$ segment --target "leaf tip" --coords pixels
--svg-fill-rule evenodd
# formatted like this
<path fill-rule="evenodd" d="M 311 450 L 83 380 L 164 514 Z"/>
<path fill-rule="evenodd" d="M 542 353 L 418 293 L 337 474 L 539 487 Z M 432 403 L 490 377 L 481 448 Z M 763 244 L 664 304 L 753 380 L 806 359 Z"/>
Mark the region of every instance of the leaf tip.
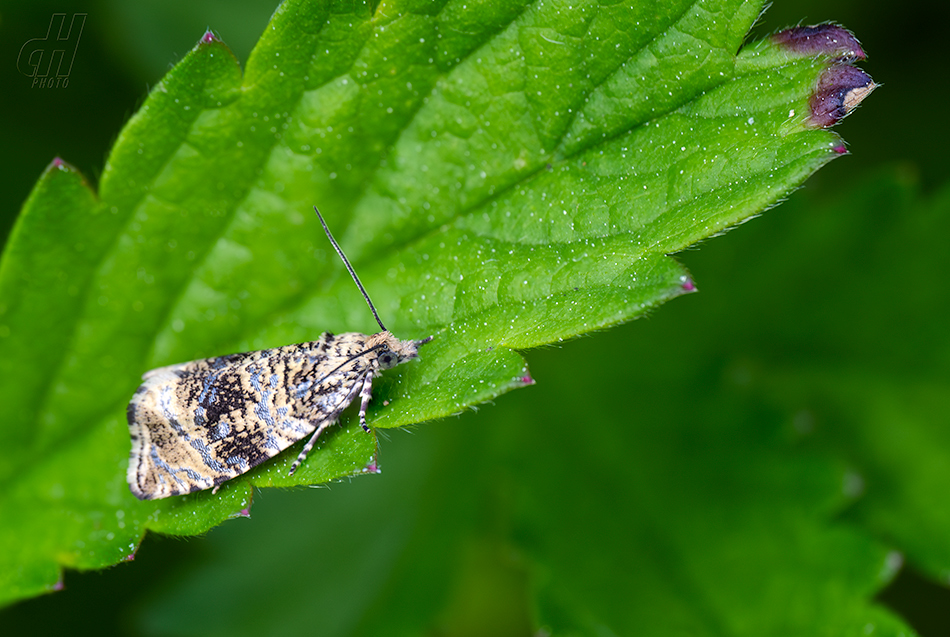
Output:
<path fill-rule="evenodd" d="M 204 44 L 210 44 L 216 42 L 221 42 L 221 40 L 215 35 L 211 29 L 208 29 L 199 40 L 199 45 Z"/>
<path fill-rule="evenodd" d="M 66 172 L 79 172 L 72 165 L 57 156 L 50 163 L 47 167 L 45 172 L 49 173 L 55 170 Z"/>
<path fill-rule="evenodd" d="M 866 491 L 866 481 L 863 475 L 854 471 L 849 471 L 844 474 L 843 479 L 842 491 L 847 499 L 854 500 L 862 496 Z"/>
<path fill-rule="evenodd" d="M 695 284 L 691 277 L 684 275 L 681 279 L 681 287 L 683 291 L 689 293 L 697 291 L 696 285 Z"/>
<path fill-rule="evenodd" d="M 903 566 L 905 561 L 904 555 L 898 551 L 891 551 L 885 556 L 884 565 L 881 574 L 882 580 L 889 583 L 899 573 Z"/>
<path fill-rule="evenodd" d="M 94 191 L 84 176 L 77 168 L 68 162 L 57 156 L 45 168 L 41 176 L 41 180 L 52 179 L 59 177 L 69 177 L 73 179 L 78 178 L 80 184 L 90 191 Z"/>
<path fill-rule="evenodd" d="M 783 30 L 771 36 L 771 41 L 789 53 L 803 56 L 824 55 L 837 59 L 862 60 L 867 57 L 857 38 L 848 30 L 838 25 L 830 23 L 808 26 L 799 26 Z"/>
<path fill-rule="evenodd" d="M 381 470 L 378 465 L 378 458 L 374 455 L 370 462 L 362 469 L 362 473 L 377 474 L 381 473 Z"/>
<path fill-rule="evenodd" d="M 811 113 L 810 124 L 817 128 L 826 128 L 835 124 L 852 112 L 878 86 L 864 70 L 847 64 L 834 64 L 822 73 L 817 86 L 809 101 Z"/>

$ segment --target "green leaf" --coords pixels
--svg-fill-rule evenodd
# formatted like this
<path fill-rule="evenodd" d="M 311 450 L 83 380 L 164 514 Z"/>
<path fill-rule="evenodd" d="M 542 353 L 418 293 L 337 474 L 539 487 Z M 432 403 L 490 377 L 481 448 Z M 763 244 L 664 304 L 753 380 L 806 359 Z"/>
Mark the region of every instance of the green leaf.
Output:
<path fill-rule="evenodd" d="M 906 177 L 882 171 L 829 199 L 826 189 L 798 192 L 779 213 L 687 257 L 705 292 L 651 320 L 528 354 L 539 385 L 498 402 L 487 428 L 482 414 L 469 414 L 452 424 L 390 441 L 386 480 L 364 481 L 304 498 L 286 496 L 259 503 L 254 525 L 228 525 L 214 532 L 200 555 L 168 573 L 137 620 L 144 634 L 257 634 L 277 625 L 327 634 L 529 634 L 544 626 L 551 634 L 722 635 L 914 635 L 913 631 L 873 600 L 901 564 L 901 555 L 936 574 L 946 566 L 947 528 L 941 504 L 950 482 L 943 428 L 950 406 L 917 399 L 946 376 L 948 339 L 942 323 L 948 299 L 915 273 L 932 271 L 946 260 L 946 253 L 918 250 L 950 223 L 950 188 L 928 198 L 914 196 Z M 222 601 L 253 589 L 257 605 L 209 612 L 200 594 L 223 583 Z M 298 572 L 320 573 L 315 582 L 285 588 L 254 583 L 291 581 Z M 912 407 L 908 412 L 874 409 L 887 403 Z M 815 248 L 808 259 L 797 258 L 808 241 Z M 882 297 L 894 304 L 882 312 Z"/>
<path fill-rule="evenodd" d="M 176 534 L 199 533 L 249 507 L 252 486 L 311 484 L 375 469 L 375 439 L 349 424 L 334 432 L 291 480 L 283 456 L 210 493 L 147 503 L 135 501 L 124 484 L 129 443 L 123 410 L 144 371 L 159 365 L 313 339 L 323 331 L 374 330 L 372 319 L 309 212 L 319 203 L 392 331 L 404 339 L 434 334 L 419 363 L 397 369 L 374 389 L 372 425 L 393 428 L 446 416 L 532 382 L 519 351 L 630 320 L 693 287 L 686 270 L 667 255 L 738 224 L 776 202 L 844 148 L 839 138 L 812 121 L 810 101 L 840 52 L 805 56 L 766 40 L 735 55 L 761 4 L 728 0 L 641 5 L 452 3 L 370 7 L 298 1 L 282 4 L 242 72 L 227 48 L 210 34 L 164 78 L 118 137 L 95 196 L 71 168 L 57 161 L 40 180 L 22 213 L 0 265 L 0 371 L 9 381 L 0 389 L 3 453 L 0 459 L 0 538 L 31 547 L 0 558 L 0 601 L 56 588 L 60 566 L 94 569 L 129 557 L 146 529 Z"/>
<path fill-rule="evenodd" d="M 770 361 L 770 370 L 750 386 L 795 415 L 818 445 L 845 459 L 863 496 L 848 518 L 897 548 L 921 572 L 946 586 L 950 572 L 950 516 L 946 502 L 950 479 L 950 433 L 945 426 L 950 415 L 950 398 L 946 390 L 950 369 L 950 344 L 941 318 L 950 310 L 950 299 L 931 276 L 950 266 L 946 251 L 920 249 L 950 230 L 950 188 L 946 187 L 928 198 L 920 197 L 907 173 L 883 170 L 862 182 L 862 186 L 823 204 L 828 218 L 806 211 L 809 201 L 801 201 L 798 212 L 823 224 L 823 233 L 807 233 L 815 254 L 822 254 L 826 276 L 807 279 L 818 312 L 800 317 L 797 325 L 786 330 L 782 350 L 807 352 L 807 356 L 789 356 L 783 361 Z M 790 310 L 790 299 L 772 295 L 768 316 L 764 316 L 756 341 L 776 340 L 777 329 L 764 329 L 773 317 Z M 783 219 L 789 242 L 780 248 L 791 254 L 796 241 L 805 240 L 806 232 Z M 777 260 L 771 280 L 783 280 L 792 274 L 789 262 Z"/>

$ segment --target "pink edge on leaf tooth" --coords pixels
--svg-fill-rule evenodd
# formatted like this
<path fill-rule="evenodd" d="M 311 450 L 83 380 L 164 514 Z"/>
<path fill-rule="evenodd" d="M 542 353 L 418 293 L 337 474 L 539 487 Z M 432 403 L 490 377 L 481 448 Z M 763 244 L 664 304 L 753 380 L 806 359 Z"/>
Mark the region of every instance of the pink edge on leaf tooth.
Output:
<path fill-rule="evenodd" d="M 826 23 L 812 26 L 799 26 L 783 30 L 771 36 L 772 42 L 790 53 L 806 56 L 819 55 L 826 55 L 839 59 L 866 59 L 866 55 L 859 42 L 851 32 L 844 28 L 833 24 Z"/>
<path fill-rule="evenodd" d="M 122 559 L 125 561 L 129 562 L 134 561 L 136 557 L 136 554 L 134 551 Z"/>
<path fill-rule="evenodd" d="M 60 578 L 57 581 L 51 588 L 52 591 L 59 591 L 64 590 L 65 586 L 62 574 L 60 574 Z"/>
<path fill-rule="evenodd" d="M 523 385 L 528 386 L 535 384 L 536 381 L 528 374 L 526 374 L 519 378 L 519 382 Z"/>
<path fill-rule="evenodd" d="M 687 292 L 691 292 L 696 291 L 696 287 L 692 279 L 688 277 L 684 277 L 684 279 L 681 284 L 683 290 Z"/>
<path fill-rule="evenodd" d="M 846 146 L 843 144 L 839 144 L 832 147 L 832 151 L 835 153 L 840 155 L 845 154 L 848 152 Z"/>
<path fill-rule="evenodd" d="M 250 518 L 250 516 L 249 507 L 245 507 L 236 513 L 234 517 L 239 517 Z"/>
<path fill-rule="evenodd" d="M 847 64 L 834 64 L 823 72 L 809 102 L 811 113 L 810 124 L 815 127 L 829 127 L 835 124 L 853 111 L 877 86 L 868 74 L 862 70 Z"/>
<path fill-rule="evenodd" d="M 56 170 L 67 172 L 79 172 L 67 162 L 61 158 L 57 156 L 49 163 L 45 170 L 46 172 L 50 172 Z"/>
<path fill-rule="evenodd" d="M 377 460 L 374 456 L 373 460 L 363 468 L 363 473 L 371 473 L 376 474 L 381 473 L 377 463 Z"/>
<path fill-rule="evenodd" d="M 205 33 L 200 39 L 200 43 L 208 44 L 213 42 L 218 41 L 218 39 L 213 32 L 209 28 Z"/>

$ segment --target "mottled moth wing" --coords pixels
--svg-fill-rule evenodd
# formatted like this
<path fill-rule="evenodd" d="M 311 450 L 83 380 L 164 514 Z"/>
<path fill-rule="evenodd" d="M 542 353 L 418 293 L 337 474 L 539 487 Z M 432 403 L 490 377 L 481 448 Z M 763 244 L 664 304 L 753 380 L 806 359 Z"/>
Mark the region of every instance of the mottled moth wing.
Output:
<path fill-rule="evenodd" d="M 326 333 L 317 341 L 266 350 L 205 359 L 149 371 L 128 407 L 132 449 L 127 479 L 134 494 L 141 499 L 163 498 L 211 488 L 248 471 L 314 432 L 321 425 L 332 424 L 360 391 L 363 380 L 376 371 L 375 356 L 355 356 L 365 351 L 368 336 L 353 332 L 336 336 Z"/>
<path fill-rule="evenodd" d="M 184 363 L 175 364 L 151 370 L 142 375 L 142 379 L 147 380 L 154 376 L 165 373 L 193 369 L 200 365 L 206 365 L 211 368 L 218 369 L 231 365 L 238 365 L 251 359 L 257 359 L 269 356 L 275 353 L 277 349 L 269 349 L 250 352 L 239 353 Z"/>

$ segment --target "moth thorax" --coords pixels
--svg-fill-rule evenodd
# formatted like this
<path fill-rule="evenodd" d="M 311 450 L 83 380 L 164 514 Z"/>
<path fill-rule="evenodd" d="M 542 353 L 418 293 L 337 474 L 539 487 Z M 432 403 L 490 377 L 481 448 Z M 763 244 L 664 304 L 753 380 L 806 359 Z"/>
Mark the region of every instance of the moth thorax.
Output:
<path fill-rule="evenodd" d="M 400 340 L 387 331 L 372 335 L 366 342 L 368 348 L 378 347 L 377 351 L 377 361 L 381 369 L 389 369 L 418 356 L 418 348 L 431 340 L 431 337 L 420 341 L 408 340 Z"/>

